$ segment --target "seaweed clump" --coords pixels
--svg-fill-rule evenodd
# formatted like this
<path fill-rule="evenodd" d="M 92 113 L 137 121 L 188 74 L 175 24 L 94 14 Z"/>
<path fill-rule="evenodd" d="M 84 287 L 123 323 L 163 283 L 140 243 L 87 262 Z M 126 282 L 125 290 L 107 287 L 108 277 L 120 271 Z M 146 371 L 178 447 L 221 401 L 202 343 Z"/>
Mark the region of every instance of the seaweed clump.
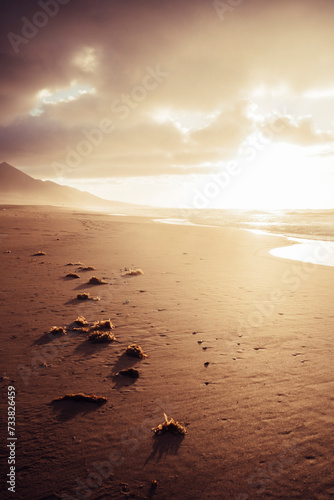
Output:
<path fill-rule="evenodd" d="M 151 483 L 150 487 L 150 491 L 152 491 L 156 490 L 159 484 L 160 483 L 156 480 L 152 480 Z"/>
<path fill-rule="evenodd" d="M 88 326 L 88 323 L 85 318 L 86 317 L 80 316 L 73 322 L 78 326 L 82 326 L 80 327 Z"/>
<path fill-rule="evenodd" d="M 93 300 L 95 301 L 100 300 L 99 297 L 93 297 L 89 294 L 91 293 L 79 293 L 81 294 L 77 294 L 77 299 L 80 300 Z"/>
<path fill-rule="evenodd" d="M 72 322 L 69 328 L 73 331 L 79 332 L 82 333 L 88 333 L 90 330 L 89 324 L 83 316 L 79 316 L 73 323 Z"/>
<path fill-rule="evenodd" d="M 64 277 L 71 279 L 77 279 L 81 277 L 78 274 L 74 273 L 69 273 Z"/>
<path fill-rule="evenodd" d="M 139 268 L 135 269 L 126 269 L 125 271 L 125 275 L 130 276 L 135 276 L 142 275 L 144 274 L 142 270 Z"/>
<path fill-rule="evenodd" d="M 131 368 L 127 368 L 129 369 L 123 369 L 118 372 L 118 375 L 127 376 L 135 379 L 139 378 L 139 372 L 137 369 Z"/>
<path fill-rule="evenodd" d="M 158 436 L 167 433 L 178 434 L 185 435 L 187 431 L 186 432 L 186 428 L 172 418 L 168 419 L 167 415 L 164 412 L 165 421 L 161 424 L 151 430 L 153 431 L 155 436 Z"/>
<path fill-rule="evenodd" d="M 89 395 L 82 393 L 79 393 L 75 394 L 67 394 L 63 396 L 56 398 L 54 401 L 72 400 L 77 401 L 88 402 L 98 404 L 104 404 L 107 400 L 108 399 L 102 396 L 90 395 Z"/>
<path fill-rule="evenodd" d="M 129 345 L 125 351 L 125 354 L 131 357 L 133 357 L 141 359 L 148 357 L 144 352 L 140 346 L 135 344 L 131 344 L 133 345 Z"/>
<path fill-rule="evenodd" d="M 114 328 L 114 326 L 111 321 L 110 319 L 106 320 L 100 320 L 95 322 L 93 326 L 93 329 L 96 330 L 110 330 Z"/>
<path fill-rule="evenodd" d="M 102 279 L 95 276 L 94 276 L 90 278 L 88 283 L 92 285 L 97 285 L 106 284 L 107 282 L 103 280 Z"/>
<path fill-rule="evenodd" d="M 66 331 L 64 327 L 52 326 L 49 332 L 51 334 L 62 335 L 66 335 Z"/>
<path fill-rule="evenodd" d="M 103 331 L 99 330 L 97 331 L 93 330 L 89 335 L 88 340 L 89 340 L 93 343 L 108 343 L 113 341 L 116 340 L 115 334 L 109 331 Z"/>

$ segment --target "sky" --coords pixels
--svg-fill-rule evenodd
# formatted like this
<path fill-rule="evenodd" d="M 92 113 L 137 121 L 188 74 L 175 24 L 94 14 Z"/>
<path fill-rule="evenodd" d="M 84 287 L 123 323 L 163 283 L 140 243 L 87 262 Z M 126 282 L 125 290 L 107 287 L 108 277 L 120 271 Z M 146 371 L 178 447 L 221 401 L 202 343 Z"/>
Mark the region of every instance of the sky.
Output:
<path fill-rule="evenodd" d="M 94 0 L 58 0 L 20 1 L 4 0 L 2 4 L 0 54 L 0 158 L 36 178 L 47 179 L 91 192 L 108 199 L 158 206 L 189 208 L 334 208 L 334 33 L 333 26 L 334 4 L 331 0 L 209 0 Z"/>

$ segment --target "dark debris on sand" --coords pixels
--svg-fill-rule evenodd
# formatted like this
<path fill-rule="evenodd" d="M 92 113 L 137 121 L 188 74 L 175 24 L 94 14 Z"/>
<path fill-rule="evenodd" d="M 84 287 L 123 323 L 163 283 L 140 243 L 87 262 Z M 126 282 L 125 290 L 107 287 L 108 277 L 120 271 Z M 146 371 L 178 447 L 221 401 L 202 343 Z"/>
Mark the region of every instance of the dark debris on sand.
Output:
<path fill-rule="evenodd" d="M 95 403 L 96 404 L 102 404 L 106 402 L 107 402 L 107 398 L 103 397 L 104 396 L 89 395 L 82 393 L 78 393 L 76 394 L 67 394 L 63 396 L 61 396 L 53 400 L 53 402 L 59 401 L 70 400 L 85 402 Z"/>
<path fill-rule="evenodd" d="M 134 379 L 139 378 L 139 372 L 137 369 L 131 368 L 127 368 L 129 369 L 123 369 L 119 371 L 117 375 L 127 376 Z"/>
<path fill-rule="evenodd" d="M 100 300 L 99 297 L 93 297 L 89 294 L 91 293 L 80 293 L 78 294 L 77 295 L 77 299 L 80 300 L 91 300 L 96 301 Z"/>

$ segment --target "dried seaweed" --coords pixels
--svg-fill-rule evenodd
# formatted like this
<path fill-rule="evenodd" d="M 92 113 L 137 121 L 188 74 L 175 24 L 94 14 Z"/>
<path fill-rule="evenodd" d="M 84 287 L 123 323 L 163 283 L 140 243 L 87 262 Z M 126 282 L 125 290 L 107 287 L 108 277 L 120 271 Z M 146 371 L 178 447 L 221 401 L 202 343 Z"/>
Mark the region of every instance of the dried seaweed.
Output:
<path fill-rule="evenodd" d="M 56 401 L 71 400 L 77 401 L 88 402 L 92 403 L 101 404 L 105 403 L 108 399 L 102 396 L 90 395 L 89 395 L 82 393 L 78 393 L 76 394 L 67 394 L 63 396 L 57 398 L 52 401 Z"/>
<path fill-rule="evenodd" d="M 168 432 L 168 433 L 185 435 L 187 431 L 186 432 L 186 428 L 172 418 L 170 419 L 169 420 L 167 416 L 164 412 L 165 421 L 161 424 L 151 430 L 153 431 L 155 436 L 158 436 Z"/>
<path fill-rule="evenodd" d="M 91 293 L 79 293 L 81 294 L 77 294 L 77 299 L 80 300 L 92 300 L 96 301 L 100 300 L 99 297 L 93 297 L 89 294 Z"/>
<path fill-rule="evenodd" d="M 130 276 L 136 276 L 144 274 L 142 270 L 139 268 L 135 269 L 130 269 L 125 271 L 125 275 Z"/>
<path fill-rule="evenodd" d="M 77 279 L 81 277 L 78 274 L 74 273 L 69 273 L 64 277 L 72 279 Z"/>
<path fill-rule="evenodd" d="M 125 351 L 125 354 L 129 356 L 141 359 L 146 358 L 147 356 L 139 345 L 133 344 L 131 345 L 129 345 Z"/>
<path fill-rule="evenodd" d="M 74 322 L 70 324 L 69 329 L 74 332 L 84 333 L 88 333 L 90 331 L 90 327 L 89 324 L 83 316 L 79 316 Z"/>
<path fill-rule="evenodd" d="M 92 328 L 95 330 L 110 330 L 114 328 L 114 326 L 111 321 L 110 319 L 106 320 L 101 320 L 94 322 L 94 324 Z"/>
<path fill-rule="evenodd" d="M 77 294 L 77 299 L 82 300 L 91 300 L 92 298 L 89 293 L 80 293 L 82 294 Z"/>
<path fill-rule="evenodd" d="M 115 334 L 109 331 L 103 331 L 99 330 L 97 331 L 93 330 L 89 335 L 88 339 L 93 343 L 108 343 L 113 341 L 116 339 Z"/>
<path fill-rule="evenodd" d="M 85 318 L 86 317 L 80 316 L 73 322 L 78 326 L 88 326 L 88 323 Z"/>
<path fill-rule="evenodd" d="M 95 276 L 94 276 L 89 279 L 88 283 L 94 285 L 98 285 L 107 284 L 107 282 L 103 280 L 102 279 Z"/>
<path fill-rule="evenodd" d="M 129 369 L 123 369 L 118 372 L 118 375 L 127 376 L 131 378 L 139 378 L 139 372 L 137 369 L 131 368 L 127 368 Z"/>
<path fill-rule="evenodd" d="M 50 329 L 49 333 L 53 334 L 62 335 L 66 335 L 66 329 L 63 327 L 54 326 Z"/>
<path fill-rule="evenodd" d="M 90 328 L 88 327 L 72 327 L 71 330 L 73 332 L 85 333 L 89 333 L 90 332 Z"/>

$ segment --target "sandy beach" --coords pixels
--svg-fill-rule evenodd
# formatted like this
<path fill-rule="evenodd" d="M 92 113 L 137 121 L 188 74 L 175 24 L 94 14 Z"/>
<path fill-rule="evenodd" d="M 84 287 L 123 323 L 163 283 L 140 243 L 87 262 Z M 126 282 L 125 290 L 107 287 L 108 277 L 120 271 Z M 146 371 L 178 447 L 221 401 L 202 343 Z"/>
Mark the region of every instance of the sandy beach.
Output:
<path fill-rule="evenodd" d="M 1 450 L 3 498 L 28 499 L 112 499 L 131 498 L 164 500 L 179 499 L 237 499 L 276 498 L 325 499 L 334 498 L 333 451 L 333 298 L 334 268 L 294 262 L 269 255 L 270 249 L 288 244 L 283 237 L 256 234 L 238 229 L 162 224 L 143 217 L 124 217 L 64 209 L 8 206 L 0 210 L 1 295 L 1 397 L 2 443 L 7 442 L 7 386 L 16 388 L 16 494 L 7 491 L 9 447 Z M 87 341 L 87 334 L 67 331 L 67 335 L 48 337 L 51 326 L 68 326 L 80 315 L 90 322 L 111 318 L 117 340 L 109 344 L 93 344 Z M 152 428 L 164 421 L 164 413 L 186 426 L 186 436 L 153 436 Z M 57 397 L 70 393 L 87 393 L 108 398 L 102 406 L 76 401 L 53 402 Z M 129 344 L 139 344 L 149 357 L 139 360 L 125 357 L 123 353 Z M 134 367 L 141 374 L 137 380 L 116 375 L 120 369 Z M 101 300 L 79 301 L 76 294 L 86 292 Z M 92 275 L 105 280 L 104 285 L 88 285 Z M 125 269 L 141 268 L 143 275 L 127 276 Z M 70 272 L 79 274 L 78 280 L 64 277 Z M 96 270 L 80 271 L 83 264 Z"/>

